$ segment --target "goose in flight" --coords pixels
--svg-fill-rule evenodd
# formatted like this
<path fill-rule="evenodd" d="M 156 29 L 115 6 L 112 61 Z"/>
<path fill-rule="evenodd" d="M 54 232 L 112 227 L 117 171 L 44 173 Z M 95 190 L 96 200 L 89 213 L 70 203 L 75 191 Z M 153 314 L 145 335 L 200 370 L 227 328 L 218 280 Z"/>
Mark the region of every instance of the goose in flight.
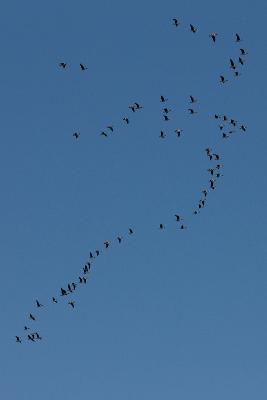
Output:
<path fill-rule="evenodd" d="M 247 129 L 245 125 L 244 127 L 243 123 L 240 127 L 240 129 L 244 132 L 246 132 L 246 128 Z"/>
<path fill-rule="evenodd" d="M 37 299 L 36 302 L 37 308 L 43 307 L 43 306 Z"/>
<path fill-rule="evenodd" d="M 177 18 L 173 18 L 172 21 L 173 21 L 173 25 L 176 27 L 178 27 L 180 23 Z"/>
<path fill-rule="evenodd" d="M 226 80 L 224 76 L 220 75 L 220 83 L 224 84 L 225 83 L 229 81 L 227 80 Z"/>
<path fill-rule="evenodd" d="M 80 69 L 83 71 L 87 69 L 87 67 L 85 65 L 80 63 Z"/>
<path fill-rule="evenodd" d="M 240 48 L 240 51 L 241 55 L 247 55 L 248 54 L 246 50 L 242 48 Z"/>
<path fill-rule="evenodd" d="M 197 113 L 198 112 L 191 108 L 189 109 L 188 110 L 191 115 L 192 115 Z"/>
<path fill-rule="evenodd" d="M 110 243 L 109 241 L 105 241 L 104 244 L 106 249 L 109 247 Z"/>
<path fill-rule="evenodd" d="M 239 42 L 241 41 L 241 40 L 240 36 L 237 32 L 235 35 L 236 36 L 236 40 L 234 41 Z"/>
<path fill-rule="evenodd" d="M 173 215 L 175 216 L 177 222 L 181 221 L 182 220 L 184 219 L 179 215 L 177 214 Z"/>
<path fill-rule="evenodd" d="M 129 234 L 132 235 L 133 233 L 133 229 L 131 228 L 129 228 Z"/>
<path fill-rule="evenodd" d="M 76 140 L 80 137 L 80 133 L 79 132 L 75 132 L 74 134 L 73 132 L 73 138 L 74 136 Z"/>
<path fill-rule="evenodd" d="M 117 236 L 117 239 L 120 244 L 122 241 L 122 236 Z"/>
<path fill-rule="evenodd" d="M 26 326 L 24 326 L 24 330 L 29 330 L 30 328 Z"/>
<path fill-rule="evenodd" d="M 144 108 L 139 104 L 140 103 L 135 102 L 134 101 L 134 105 L 137 110 Z"/>
<path fill-rule="evenodd" d="M 235 69 L 236 69 L 236 66 L 233 60 L 230 58 L 230 68 Z"/>
<path fill-rule="evenodd" d="M 73 301 L 68 302 L 68 303 L 74 310 L 74 306 L 75 302 Z"/>
<path fill-rule="evenodd" d="M 165 226 L 161 223 L 160 222 L 159 229 L 161 230 L 165 229 Z"/>
<path fill-rule="evenodd" d="M 67 291 L 65 289 L 61 288 L 61 296 L 63 296 L 67 295 Z"/>
<path fill-rule="evenodd" d="M 244 65 L 244 61 L 240 56 L 239 59 L 238 59 L 240 64 L 243 65 Z"/>
<path fill-rule="evenodd" d="M 34 322 L 36 319 L 37 318 L 30 313 L 29 315 L 29 319 L 33 320 Z"/>
<path fill-rule="evenodd" d="M 191 23 L 190 25 L 190 30 L 194 33 L 196 33 L 197 32 L 197 28 L 192 25 Z"/>
<path fill-rule="evenodd" d="M 33 343 L 34 341 L 35 343 L 34 334 L 30 334 L 32 335 L 28 334 L 27 336 L 29 341 L 30 339 Z"/>
<path fill-rule="evenodd" d="M 169 117 L 167 115 L 163 115 L 164 119 L 164 121 L 169 121 Z"/>
<path fill-rule="evenodd" d="M 163 139 L 164 138 L 166 137 L 165 133 L 162 131 L 161 130 L 160 135 L 159 137 Z"/>
<path fill-rule="evenodd" d="M 180 137 L 181 135 L 182 129 L 177 128 L 176 127 L 175 132 L 177 135 L 177 137 Z"/>
<path fill-rule="evenodd" d="M 197 101 L 196 97 L 195 99 L 192 95 L 188 96 L 190 97 L 190 103 L 195 103 Z"/>
<path fill-rule="evenodd" d="M 16 338 L 16 342 L 18 343 L 22 343 L 22 341 L 20 337 L 19 336 L 15 336 Z"/>
<path fill-rule="evenodd" d="M 125 120 L 126 124 L 129 124 L 129 119 L 126 117 L 124 117 L 123 120 L 124 122 Z"/>
<path fill-rule="evenodd" d="M 63 69 L 65 69 L 67 65 L 67 63 L 61 62 L 60 61 L 59 66 Z"/>
<path fill-rule="evenodd" d="M 106 127 L 108 128 L 106 129 L 111 129 L 109 130 L 113 132 L 114 130 L 114 129 L 112 125 L 110 125 Z"/>
<path fill-rule="evenodd" d="M 219 34 L 215 32 L 211 32 L 213 33 L 209 34 L 209 36 L 213 41 L 215 44 L 216 38 L 218 35 Z"/>
<path fill-rule="evenodd" d="M 58 302 L 55 297 L 52 297 L 52 302 L 55 304 L 59 303 Z"/>
<path fill-rule="evenodd" d="M 164 102 L 168 101 L 168 99 L 161 95 L 160 98 L 160 102 Z"/>
<path fill-rule="evenodd" d="M 105 137 L 109 137 L 108 136 L 103 130 L 100 135 Z"/>

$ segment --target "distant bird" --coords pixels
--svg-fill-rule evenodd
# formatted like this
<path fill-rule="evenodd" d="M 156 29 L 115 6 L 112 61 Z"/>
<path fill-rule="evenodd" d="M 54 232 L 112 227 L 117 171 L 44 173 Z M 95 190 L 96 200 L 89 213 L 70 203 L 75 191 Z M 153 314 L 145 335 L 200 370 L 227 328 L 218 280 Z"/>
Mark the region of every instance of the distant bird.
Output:
<path fill-rule="evenodd" d="M 79 283 L 83 283 L 83 278 L 81 277 L 79 277 Z"/>
<path fill-rule="evenodd" d="M 220 173 L 217 173 L 216 176 L 216 178 L 218 178 L 224 175 Z"/>
<path fill-rule="evenodd" d="M 197 28 L 192 25 L 191 23 L 190 25 L 190 30 L 194 33 L 196 33 L 197 32 Z"/>
<path fill-rule="evenodd" d="M 81 278 L 83 279 L 83 283 L 86 284 L 87 280 L 87 278 L 85 277 Z"/>
<path fill-rule="evenodd" d="M 164 119 L 164 121 L 169 121 L 169 117 L 167 115 L 163 115 Z"/>
<path fill-rule="evenodd" d="M 176 27 L 178 27 L 180 23 L 177 18 L 173 18 L 172 21 L 173 21 L 173 25 Z"/>
<path fill-rule="evenodd" d="M 192 213 L 195 215 L 199 214 L 198 213 L 198 211 L 196 210 Z"/>
<path fill-rule="evenodd" d="M 86 274 L 87 274 L 89 270 L 88 271 L 88 267 L 86 264 L 83 268 L 83 273 Z"/>
<path fill-rule="evenodd" d="M 124 122 L 125 120 L 126 124 L 129 124 L 129 119 L 126 117 L 124 117 L 123 120 Z"/>
<path fill-rule="evenodd" d="M 229 120 L 228 119 L 228 118 L 225 114 L 223 117 L 224 122 L 225 121 Z"/>
<path fill-rule="evenodd" d="M 65 69 L 67 65 L 67 63 L 61 62 L 60 61 L 59 66 L 64 69 Z"/>
<path fill-rule="evenodd" d="M 240 48 L 240 51 L 241 55 L 247 55 L 248 54 L 246 50 L 242 48 Z"/>
<path fill-rule="evenodd" d="M 98 256 L 100 255 L 100 251 L 98 250 L 95 251 L 97 257 Z"/>
<path fill-rule="evenodd" d="M 108 136 L 103 130 L 100 135 L 105 136 L 103 137 L 108 137 Z"/>
<path fill-rule="evenodd" d="M 77 286 L 76 283 L 72 282 L 72 286 L 73 290 L 75 290 Z M 89 267 L 89 269 L 90 269 L 90 268 Z"/>
<path fill-rule="evenodd" d="M 191 108 L 189 109 L 188 110 L 191 115 L 192 115 L 197 113 L 198 112 Z"/>
<path fill-rule="evenodd" d="M 80 63 L 80 69 L 83 71 L 87 69 L 87 67 L 85 65 Z"/>
<path fill-rule="evenodd" d="M 213 184 L 215 184 L 215 180 L 211 179 L 210 179 L 209 183 L 210 181 L 210 185 L 211 189 L 215 189 L 215 185 Z"/>
<path fill-rule="evenodd" d="M 162 223 L 161 224 L 160 222 L 159 229 L 163 230 L 165 227 Z"/>
<path fill-rule="evenodd" d="M 73 301 L 68 302 L 68 304 L 72 307 L 73 309 L 74 307 L 75 302 Z"/>
<path fill-rule="evenodd" d="M 215 113 L 214 118 L 217 119 L 221 118 L 220 115 L 216 114 Z"/>
<path fill-rule="evenodd" d="M 210 168 L 206 171 L 210 172 L 211 175 L 215 174 L 214 173 L 214 169 L 212 168 Z"/>
<path fill-rule="evenodd" d="M 107 129 L 110 129 L 113 133 L 114 129 L 112 125 L 107 126 Z"/>
<path fill-rule="evenodd" d="M 183 230 L 186 229 L 188 228 L 186 226 L 182 224 L 180 228 L 181 229 Z"/>
<path fill-rule="evenodd" d="M 236 126 L 237 122 L 236 120 L 232 119 L 230 120 L 230 124 L 232 124 L 234 126 Z"/>
<path fill-rule="evenodd" d="M 160 98 L 160 102 L 164 102 L 168 101 L 168 99 L 161 95 Z"/>
<path fill-rule="evenodd" d="M 36 316 L 35 318 L 30 312 L 29 317 L 29 318 L 33 320 L 34 322 L 36 320 Z"/>
<path fill-rule="evenodd" d="M 110 243 L 109 241 L 105 241 L 104 244 L 106 249 L 109 247 Z"/>
<path fill-rule="evenodd" d="M 30 328 L 26 326 L 24 326 L 24 330 L 29 330 Z"/>
<path fill-rule="evenodd" d="M 128 108 L 132 110 L 132 112 L 135 112 L 135 106 L 134 105 L 130 105 Z"/>
<path fill-rule="evenodd" d="M 216 169 L 219 169 L 223 167 L 223 164 L 217 164 L 216 167 Z"/>
<path fill-rule="evenodd" d="M 36 299 L 36 304 L 38 308 L 43 307 L 43 305 L 37 300 Z"/>
<path fill-rule="evenodd" d="M 117 239 L 120 244 L 122 241 L 122 236 L 117 236 Z"/>
<path fill-rule="evenodd" d="M 234 71 L 234 76 L 236 77 L 240 77 L 238 76 L 243 75 L 238 71 Z"/>
<path fill-rule="evenodd" d="M 55 297 L 52 297 L 52 302 L 55 304 L 59 303 L 58 302 Z"/>
<path fill-rule="evenodd" d="M 17 343 L 21 343 L 22 342 L 20 337 L 18 336 L 14 336 L 16 337 L 16 341 Z"/>
<path fill-rule="evenodd" d="M 74 133 L 73 134 L 73 138 L 74 136 L 76 140 L 77 139 L 80 137 L 80 133 L 76 132 Z"/>
<path fill-rule="evenodd" d="M 72 288 L 70 284 L 68 284 L 68 289 L 71 294 L 72 292 Z"/>
<path fill-rule="evenodd" d="M 236 38 L 236 42 L 240 42 L 241 40 L 240 35 L 237 33 L 235 34 Z"/>
<path fill-rule="evenodd" d="M 162 131 L 160 133 L 160 138 L 162 138 L 162 139 L 166 137 L 165 133 Z"/>
<path fill-rule="evenodd" d="M 205 150 L 208 156 L 212 155 L 212 149 L 210 148 L 206 148 Z"/>
<path fill-rule="evenodd" d="M 190 97 L 190 103 L 195 103 L 197 101 L 196 97 L 195 99 L 192 95 L 188 96 Z"/>
<path fill-rule="evenodd" d="M 180 215 L 176 214 L 175 215 L 176 221 L 178 222 L 182 220 L 182 217 Z"/>
<path fill-rule="evenodd" d="M 225 79 L 224 76 L 220 75 L 220 83 L 224 84 L 225 83 L 229 81 Z"/>
<path fill-rule="evenodd" d="M 164 107 L 163 112 L 167 114 L 173 110 L 166 108 L 165 109 Z"/>
<path fill-rule="evenodd" d="M 32 335 L 28 334 L 27 338 L 28 336 L 28 340 L 32 340 L 31 341 L 35 342 L 34 335 L 33 333 Z"/>
<path fill-rule="evenodd" d="M 214 43 L 215 43 L 217 35 L 218 35 L 218 33 L 214 32 L 210 34 L 209 33 L 209 38 L 210 36 Z"/>
<path fill-rule="evenodd" d="M 90 251 L 89 256 L 90 259 L 94 258 L 92 252 L 91 253 Z"/>
<path fill-rule="evenodd" d="M 131 228 L 129 228 L 129 233 L 130 235 L 133 234 L 133 229 Z"/>
<path fill-rule="evenodd" d="M 213 158 L 216 160 L 219 160 L 220 158 L 221 157 L 217 154 L 213 154 Z"/>
<path fill-rule="evenodd" d="M 230 57 L 230 67 L 233 69 L 237 68 L 236 67 L 234 62 Z"/>
<path fill-rule="evenodd" d="M 220 126 L 219 124 L 219 128 L 221 131 L 224 127 L 224 125 L 222 123 Z"/>
<path fill-rule="evenodd" d="M 240 64 L 243 65 L 244 65 L 244 61 L 240 56 L 239 59 L 238 59 Z"/>
<path fill-rule="evenodd" d="M 223 138 L 225 139 L 230 137 L 230 135 L 226 133 L 223 132 L 222 135 Z"/>
<path fill-rule="evenodd" d="M 36 338 L 36 339 L 41 340 L 42 340 L 42 337 L 38 334 L 40 333 L 36 332 L 34 334 Z"/>
<path fill-rule="evenodd" d="M 135 102 L 134 101 L 134 105 L 137 110 L 144 108 L 139 104 L 140 103 Z"/>
<path fill-rule="evenodd" d="M 175 132 L 177 135 L 177 137 L 180 137 L 181 135 L 182 129 L 177 128 L 176 127 Z"/>
<path fill-rule="evenodd" d="M 61 288 L 61 296 L 63 296 L 67 295 L 67 291 L 65 289 Z"/>
<path fill-rule="evenodd" d="M 206 189 L 205 188 L 202 192 L 203 193 L 206 198 L 208 193 Z"/>
<path fill-rule="evenodd" d="M 246 128 L 247 129 L 245 125 L 244 127 L 243 123 L 240 127 L 240 129 L 244 132 L 246 132 Z"/>

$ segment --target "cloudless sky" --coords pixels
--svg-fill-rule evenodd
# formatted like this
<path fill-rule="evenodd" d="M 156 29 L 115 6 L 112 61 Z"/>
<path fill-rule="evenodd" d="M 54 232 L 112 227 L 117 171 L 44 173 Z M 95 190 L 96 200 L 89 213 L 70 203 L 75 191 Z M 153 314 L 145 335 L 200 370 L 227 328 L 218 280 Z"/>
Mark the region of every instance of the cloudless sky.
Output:
<path fill-rule="evenodd" d="M 0 78 L 1 140 L 0 148 L 1 206 L 0 242 L 1 287 L 0 374 L 1 399 L 10 400 L 66 400 L 91 398 L 95 400 L 173 399 L 194 400 L 267 399 L 267 332 L 266 163 L 266 34 L 264 30 L 267 8 L 265 1 L 144 1 L 100 0 L 96 2 L 63 0 L 40 2 L 3 1 L 0 14 L 1 48 Z M 210 163 L 203 149 L 209 146 L 222 157 L 223 174 L 200 214 L 192 215 L 202 190 L 208 186 Z M 60 288 L 77 279 L 90 251 L 101 249 L 101 255 L 94 263 L 87 283 L 65 300 L 59 297 Z M 223 141 L 214 113 L 228 115 L 249 128 L 243 135 L 238 128 L 230 139 Z M 228 58 L 237 59 L 240 46 L 249 51 L 239 79 L 233 78 Z M 43 336 L 42 342 L 32 343 L 25 340 L 23 325 L 29 325 Z M 162 121 L 162 105 L 159 101 L 160 94 L 166 96 L 172 112 L 169 123 Z M 188 116 L 189 95 L 195 96 L 198 115 Z M 187 230 L 179 230 L 174 217 L 175 213 L 183 215 Z M 133 114 L 127 106 L 136 100 L 144 108 Z M 104 139 L 100 134 L 111 123 L 115 131 Z M 207 35 L 214 31 L 219 34 L 215 45 Z M 28 320 L 29 311 L 38 317 L 35 325 Z M 173 132 L 175 128 L 183 128 L 182 136 L 178 139 Z M 224 86 L 218 82 L 221 74 L 230 80 Z M 190 22 L 199 29 L 195 35 L 188 30 Z M 177 29 L 171 23 L 175 16 L 182 22 Z M 241 45 L 234 42 L 236 31 L 242 36 Z M 45 305 L 41 311 L 36 309 L 35 298 Z M 111 240 L 110 249 L 103 251 L 104 240 Z M 66 70 L 59 69 L 58 62 L 68 62 Z M 23 338 L 23 344 L 15 344 L 15 334 Z M 81 134 L 78 142 L 71 136 L 76 130 Z M 162 129 L 166 132 L 166 140 L 158 139 Z M 52 295 L 59 299 L 58 305 L 51 305 Z M 83 63 L 89 68 L 82 73 L 78 63 Z M 128 126 L 121 120 L 125 115 L 131 120 Z M 67 304 L 71 297 L 75 302 L 74 310 Z M 123 242 L 118 244 L 115 237 L 123 234 Z M 134 228 L 134 235 L 128 236 L 128 227 Z M 163 232 L 159 230 L 160 222 L 167 226 Z"/>

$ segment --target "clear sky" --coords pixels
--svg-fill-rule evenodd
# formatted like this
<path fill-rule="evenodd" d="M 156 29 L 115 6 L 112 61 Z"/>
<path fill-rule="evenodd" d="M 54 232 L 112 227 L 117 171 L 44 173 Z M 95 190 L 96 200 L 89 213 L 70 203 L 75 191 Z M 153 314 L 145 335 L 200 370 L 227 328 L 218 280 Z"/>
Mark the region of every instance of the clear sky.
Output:
<path fill-rule="evenodd" d="M 1 44 L 0 80 L 1 131 L 0 160 L 1 192 L 0 256 L 1 274 L 0 386 L 2 399 L 8 400 L 80 400 L 84 399 L 105 400 L 165 399 L 202 400 L 265 400 L 267 396 L 267 332 L 266 163 L 266 33 L 264 29 L 267 11 L 266 1 L 151 1 L 100 0 L 96 2 L 61 0 L 38 1 L 2 1 L 0 18 Z M 222 157 L 223 174 L 200 214 L 192 215 L 202 190 L 208 186 L 210 162 L 203 150 L 209 146 Z M 74 296 L 62 299 L 58 290 L 78 278 L 89 253 L 98 248 L 102 251 L 92 268 L 87 285 L 80 286 Z M 213 113 L 225 114 L 248 127 L 243 135 L 238 127 L 230 139 L 223 140 Z M 240 78 L 234 78 L 229 67 L 229 58 L 237 59 L 240 46 L 248 51 Z M 23 329 L 25 324 L 42 335 L 43 340 L 37 343 L 26 341 Z M 171 110 L 170 121 L 163 122 L 160 95 L 166 96 Z M 196 116 L 188 115 L 189 95 L 197 97 Z M 180 231 L 174 217 L 175 213 L 181 214 L 188 229 Z M 136 100 L 144 107 L 133 114 L 127 106 Z M 109 123 L 114 125 L 114 131 L 106 138 L 99 136 Z M 224 86 L 218 82 L 221 74 L 230 80 Z M 212 43 L 209 33 L 218 32 L 216 45 Z M 184 129 L 181 138 L 175 137 L 174 128 Z M 182 22 L 177 29 L 171 23 L 175 16 Z M 30 311 L 38 318 L 32 325 L 28 318 Z M 241 45 L 234 43 L 236 31 L 241 35 Z M 103 251 L 104 240 L 111 240 L 110 249 Z M 35 298 L 45 305 L 40 311 L 36 309 Z M 189 31 L 190 22 L 198 28 L 196 35 Z M 65 70 L 58 68 L 59 61 L 69 63 Z M 23 344 L 15 343 L 15 334 L 23 337 Z M 122 244 L 116 242 L 116 234 L 124 235 Z M 60 303 L 51 305 L 51 296 L 56 296 Z M 89 68 L 82 73 L 78 63 L 83 63 Z M 70 299 L 76 300 L 74 310 L 67 304 Z M 125 115 L 131 120 L 128 126 L 121 120 Z M 164 140 L 158 138 L 162 129 L 167 133 Z M 76 141 L 71 134 L 80 131 L 80 138 Z M 134 228 L 134 235 L 128 236 L 128 227 Z M 160 222 L 166 226 L 162 232 L 159 228 Z"/>

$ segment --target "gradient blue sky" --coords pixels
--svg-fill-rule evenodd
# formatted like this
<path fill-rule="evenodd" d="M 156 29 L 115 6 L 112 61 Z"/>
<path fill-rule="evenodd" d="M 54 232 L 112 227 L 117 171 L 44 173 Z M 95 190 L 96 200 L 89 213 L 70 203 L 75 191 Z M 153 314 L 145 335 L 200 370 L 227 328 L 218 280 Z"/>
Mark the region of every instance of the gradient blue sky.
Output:
<path fill-rule="evenodd" d="M 140 1 L 15 1 L 2 1 L 0 18 L 1 42 L 1 119 L 0 171 L 1 181 L 0 261 L 1 265 L 1 337 L 0 380 L 1 396 L 6 400 L 66 400 L 91 398 L 95 400 L 173 399 L 194 400 L 267 399 L 266 234 L 266 41 L 265 23 L 267 11 L 266 1 Z M 87 286 L 80 289 L 75 297 L 76 307 L 73 311 L 64 301 L 53 307 L 49 300 L 60 288 L 78 276 L 90 250 L 101 247 L 104 240 L 113 240 L 119 232 L 126 238 L 120 246 L 115 242 L 95 264 Z M 206 170 L 210 165 L 203 150 L 207 145 L 223 156 L 224 175 L 201 214 L 193 217 L 192 212 L 209 178 Z M 234 32 L 239 32 L 249 53 L 241 77 L 222 87 L 217 81 L 220 74 L 229 75 L 229 58 L 237 57 L 239 46 L 234 43 Z M 232 116 L 249 127 L 244 136 L 238 131 L 230 140 L 222 141 L 214 116 L 215 112 Z M 37 315 L 36 326 L 43 336 L 43 342 L 16 344 L 13 336 L 21 334 L 30 311 Z M 167 96 L 173 112 L 169 125 L 162 123 L 160 94 Z M 190 117 L 187 112 L 189 94 L 196 95 L 198 115 Z M 188 231 L 178 231 L 173 216 L 177 212 L 184 215 Z M 98 135 L 110 123 L 114 123 L 115 133 L 106 140 Z M 145 108 L 134 115 L 126 108 L 134 101 L 140 102 Z M 164 142 L 158 138 L 161 129 L 167 125 L 169 134 Z M 218 41 L 215 46 L 208 36 L 211 31 L 219 32 Z M 178 140 L 172 132 L 175 127 L 183 128 L 183 136 Z M 173 17 L 181 19 L 181 25 L 177 30 L 170 24 Z M 34 301 L 37 297 L 46 306 L 38 313 Z M 60 61 L 69 62 L 69 68 L 64 71 L 57 68 Z M 199 27 L 196 36 L 189 31 L 190 22 Z M 127 128 L 121 120 L 126 114 L 131 118 Z M 135 235 L 127 238 L 128 226 L 134 227 Z M 80 140 L 75 142 L 71 135 L 80 130 Z M 84 73 L 79 70 L 80 61 L 89 67 Z M 158 230 L 159 222 L 167 226 L 163 232 Z"/>

